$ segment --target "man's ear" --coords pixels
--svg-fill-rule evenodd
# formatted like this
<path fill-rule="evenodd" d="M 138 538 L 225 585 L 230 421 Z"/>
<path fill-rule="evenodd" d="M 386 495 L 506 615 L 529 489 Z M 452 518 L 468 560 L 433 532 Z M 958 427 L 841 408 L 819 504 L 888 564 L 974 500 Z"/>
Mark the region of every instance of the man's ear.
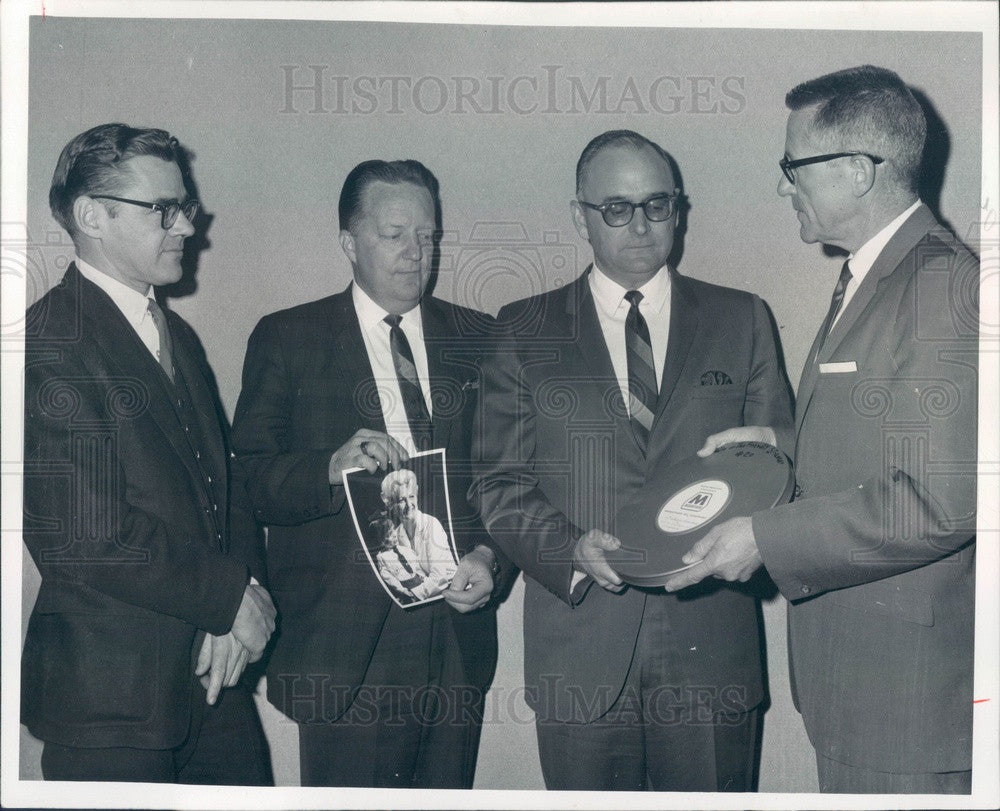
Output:
<path fill-rule="evenodd" d="M 103 234 L 105 224 L 110 215 L 105 207 L 89 196 L 81 195 L 73 203 L 71 214 L 77 232 L 93 239 L 100 238 Z"/>
<path fill-rule="evenodd" d="M 876 166 L 866 155 L 856 155 L 851 157 L 849 165 L 850 167 L 852 188 L 855 196 L 860 198 L 869 192 L 874 185 L 876 174 Z"/>
<path fill-rule="evenodd" d="M 581 238 L 589 242 L 589 236 L 585 213 L 582 205 L 575 199 L 570 202 L 573 221 L 576 229 Z"/>
<path fill-rule="evenodd" d="M 356 264 L 356 252 L 354 238 L 349 230 L 344 229 L 340 231 L 339 240 L 342 248 L 345 254 L 351 262 L 352 266 Z"/>

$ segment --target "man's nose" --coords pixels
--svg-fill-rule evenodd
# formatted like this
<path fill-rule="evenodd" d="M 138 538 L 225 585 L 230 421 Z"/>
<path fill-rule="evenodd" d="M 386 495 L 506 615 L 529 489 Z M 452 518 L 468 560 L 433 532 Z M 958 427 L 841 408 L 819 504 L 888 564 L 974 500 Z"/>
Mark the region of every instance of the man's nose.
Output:
<path fill-rule="evenodd" d="M 173 235 L 187 237 L 191 236 L 196 232 L 192 222 L 186 217 L 183 211 L 179 211 L 176 220 L 168 231 Z"/>
<path fill-rule="evenodd" d="M 637 206 L 634 211 L 632 220 L 629 224 L 632 231 L 637 234 L 642 235 L 649 231 L 649 224 L 642 206 Z"/>
<path fill-rule="evenodd" d="M 777 194 L 782 197 L 789 196 L 794 193 L 795 187 L 787 178 L 783 172 L 779 179 L 777 190 Z"/>
<path fill-rule="evenodd" d="M 418 261 L 422 258 L 424 247 L 420 240 L 419 236 L 414 235 L 408 242 L 406 249 L 406 257 L 414 261 Z"/>

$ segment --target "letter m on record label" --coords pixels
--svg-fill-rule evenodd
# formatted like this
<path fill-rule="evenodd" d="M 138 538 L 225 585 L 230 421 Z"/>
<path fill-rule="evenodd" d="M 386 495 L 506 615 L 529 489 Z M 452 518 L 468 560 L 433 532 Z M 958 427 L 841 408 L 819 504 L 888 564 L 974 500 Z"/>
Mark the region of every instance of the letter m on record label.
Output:
<path fill-rule="evenodd" d="M 689 499 L 682 505 L 682 509 L 688 511 L 698 512 L 704 509 L 708 504 L 712 497 L 712 493 L 702 492 L 698 492 Z"/>

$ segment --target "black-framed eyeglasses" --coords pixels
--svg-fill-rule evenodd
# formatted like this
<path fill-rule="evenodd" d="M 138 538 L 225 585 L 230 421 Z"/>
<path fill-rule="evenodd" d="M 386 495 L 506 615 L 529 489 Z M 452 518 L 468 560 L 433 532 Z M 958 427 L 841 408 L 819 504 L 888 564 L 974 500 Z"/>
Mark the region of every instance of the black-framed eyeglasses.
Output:
<path fill-rule="evenodd" d="M 803 159 L 790 160 L 786 155 L 779 162 L 779 166 L 790 183 L 795 185 L 794 169 L 803 166 L 830 161 L 842 157 L 864 156 L 868 158 L 876 165 L 883 163 L 885 159 L 868 153 L 853 151 L 824 154 Z"/>
<path fill-rule="evenodd" d="M 169 230 L 176 222 L 178 214 L 183 211 L 185 218 L 192 223 L 200 208 L 200 202 L 196 199 L 190 199 L 183 203 L 176 201 L 171 201 L 164 203 L 154 203 L 108 195 L 95 194 L 89 196 L 95 199 L 107 199 L 119 202 L 143 207 L 155 212 L 161 212 L 161 225 L 164 230 Z"/>
<path fill-rule="evenodd" d="M 640 203 L 633 203 L 629 201 L 613 201 L 600 205 L 594 204 L 579 200 L 580 205 L 587 207 L 600 212 L 605 223 L 612 227 L 621 227 L 629 224 L 633 218 L 635 209 L 641 207 L 647 220 L 654 222 L 660 222 L 668 220 L 674 213 L 676 202 L 679 198 L 680 194 L 657 194 Z"/>

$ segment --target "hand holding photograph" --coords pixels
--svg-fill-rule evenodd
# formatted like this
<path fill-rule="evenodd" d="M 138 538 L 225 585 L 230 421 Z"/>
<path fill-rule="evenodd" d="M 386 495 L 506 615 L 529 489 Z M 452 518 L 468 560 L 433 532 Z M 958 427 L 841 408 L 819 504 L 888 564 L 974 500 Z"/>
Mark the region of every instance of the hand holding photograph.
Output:
<path fill-rule="evenodd" d="M 381 473 L 371 474 L 361 467 L 343 471 L 345 490 L 359 541 L 373 572 L 391 597 L 399 606 L 408 608 L 437 600 L 448 587 L 457 568 L 457 553 L 452 540 L 450 505 L 445 474 L 445 449 L 437 449 L 411 456 L 408 466 Z"/>

